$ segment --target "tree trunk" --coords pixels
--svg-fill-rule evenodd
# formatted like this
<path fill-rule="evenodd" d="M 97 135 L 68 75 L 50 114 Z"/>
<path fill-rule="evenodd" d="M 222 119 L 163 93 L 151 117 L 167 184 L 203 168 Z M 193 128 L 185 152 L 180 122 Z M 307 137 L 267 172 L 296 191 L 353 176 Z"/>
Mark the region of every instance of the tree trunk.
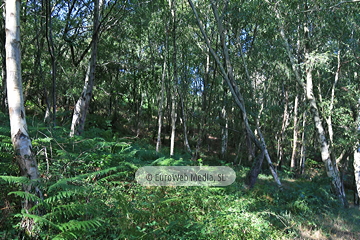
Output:
<path fill-rule="evenodd" d="M 222 133 L 221 142 L 221 157 L 224 159 L 225 156 L 227 151 L 228 141 L 228 120 L 226 108 L 226 90 L 224 93 L 224 104 L 221 111 L 221 118 L 224 122 L 221 125 L 221 135 Z"/>
<path fill-rule="evenodd" d="M 355 195 L 356 200 L 355 198 L 354 200 L 358 202 L 360 195 L 360 141 L 359 143 L 358 141 L 357 146 L 354 152 L 354 164 L 353 162 L 354 168 L 355 181 L 356 185 L 357 195 Z M 358 111 L 357 125 L 357 134 L 359 134 L 360 132 L 360 98 L 358 101 L 358 106 L 357 113 Z"/>
<path fill-rule="evenodd" d="M 0 54 L 1 52 L 1 76 L 2 80 L 1 99 L 1 111 L 5 113 L 8 106 L 7 107 L 6 80 L 6 55 L 5 46 L 6 42 L 5 29 L 5 12 L 4 10 L 3 17 L 0 21 L 0 40 L 1 46 L 0 44 L 1 49 Z M 3 1 L 0 2 L 3 3 Z"/>
<path fill-rule="evenodd" d="M 305 46 L 304 50 L 305 54 L 305 75 L 306 81 L 305 83 L 302 77 L 301 78 L 300 70 L 297 64 L 295 64 L 295 59 L 292 53 L 290 45 L 286 36 L 282 18 L 278 9 L 274 8 L 274 11 L 279 22 L 280 34 L 283 39 L 288 56 L 297 81 L 304 91 L 308 102 L 309 103 L 314 122 L 317 135 L 320 145 L 321 158 L 324 163 L 327 174 L 330 179 L 331 177 L 332 187 L 334 192 L 345 207 L 348 205 L 343 188 L 343 184 L 340 177 L 340 173 L 337 166 L 335 161 L 332 161 L 330 154 L 330 149 L 324 128 L 323 127 L 322 121 L 321 121 L 316 99 L 313 92 L 312 69 L 312 64 L 310 60 L 310 52 L 309 41 L 310 43 L 309 30 L 311 28 L 305 27 L 304 37 L 305 41 Z"/>
<path fill-rule="evenodd" d="M 306 155 L 306 128 L 305 130 L 306 125 L 306 121 L 307 115 L 306 110 L 303 114 L 303 118 L 302 131 L 303 129 L 301 141 L 300 156 L 300 169 L 299 171 L 300 175 L 304 174 L 305 169 Z"/>
<path fill-rule="evenodd" d="M 278 159 L 278 169 L 281 170 L 283 158 L 284 150 L 283 146 L 283 142 L 285 139 L 285 132 L 287 127 L 289 123 L 289 119 L 288 106 L 289 102 L 288 97 L 288 93 L 286 89 L 284 89 L 284 83 L 283 86 L 283 94 L 285 99 L 283 116 L 282 123 L 281 131 L 279 135 L 280 135 L 279 139 L 278 140 L 278 147 L 277 151 Z"/>
<path fill-rule="evenodd" d="M 184 133 L 184 144 L 185 148 L 190 154 L 192 153 L 188 139 L 187 128 L 187 118 L 185 108 L 184 102 L 184 98 L 182 94 L 180 93 L 181 110 L 182 112 L 183 129 Z"/>
<path fill-rule="evenodd" d="M 194 154 L 193 155 L 192 160 L 196 160 L 201 157 L 200 156 L 200 152 L 201 146 L 203 142 L 204 136 L 206 136 L 206 128 L 207 120 L 206 122 L 207 114 L 207 109 L 209 108 L 208 103 L 209 105 L 208 98 L 208 92 L 210 89 L 209 85 L 210 81 L 210 54 L 208 50 L 206 53 L 205 73 L 203 82 L 204 88 L 202 95 L 202 102 L 200 118 L 198 130 L 197 140 Z M 214 69 L 216 69 L 216 65 L 215 63 Z M 211 94 L 210 96 L 209 100 L 210 98 L 211 100 Z"/>
<path fill-rule="evenodd" d="M 33 152 L 30 138 L 27 131 L 27 126 L 25 114 L 21 72 L 21 61 L 20 38 L 20 0 L 10 1 L 6 1 L 6 59 L 7 85 L 8 101 L 12 143 L 14 148 L 16 160 L 19 166 L 21 175 L 34 180 L 39 178 L 39 173 L 37 163 Z M 38 188 L 32 184 L 23 185 L 25 191 L 35 193 L 38 197 L 42 198 L 42 194 Z M 23 220 L 22 227 L 26 230 L 31 233 L 33 228 L 33 220 L 28 218 Z M 27 199 L 26 198 L 23 207 L 27 213 L 34 204 L 36 204 Z"/>
<path fill-rule="evenodd" d="M 293 135 L 293 142 L 292 153 L 290 163 L 290 169 L 293 171 L 296 167 L 296 154 L 297 150 L 298 132 L 298 104 L 299 94 L 297 94 L 295 98 L 294 105 L 294 116 Z"/>
<path fill-rule="evenodd" d="M 320 114 L 317 105 L 315 97 L 313 93 L 312 72 L 311 66 L 306 65 L 306 87 L 307 91 L 306 93 L 307 99 L 310 105 L 310 108 L 312 113 L 315 126 L 317 132 L 320 145 L 321 156 L 323 163 L 324 161 L 326 171 L 328 176 L 332 182 L 333 189 L 335 193 L 342 203 L 343 206 L 347 206 L 347 202 L 343 188 L 343 184 L 340 177 L 340 173 L 336 164 L 336 162 L 331 159 L 329 146 L 324 128 L 320 118 Z"/>
<path fill-rule="evenodd" d="M 161 81 L 161 94 L 159 103 L 158 118 L 158 130 L 156 147 L 156 151 L 159 152 L 161 147 L 161 133 L 163 113 L 164 97 L 164 90 L 165 92 L 164 85 L 166 73 L 166 55 L 164 55 L 164 59 L 163 70 Z"/>
<path fill-rule="evenodd" d="M 337 56 L 338 63 L 337 68 L 337 70 L 335 74 L 334 82 L 332 86 L 331 93 L 331 98 L 330 103 L 328 116 L 326 119 L 327 124 L 328 128 L 329 137 L 331 145 L 333 145 L 333 138 L 334 132 L 333 134 L 332 119 L 332 113 L 334 105 L 335 95 L 335 88 L 338 82 L 339 78 L 340 71 L 341 67 L 340 56 L 340 51 L 339 49 Z"/>
<path fill-rule="evenodd" d="M 282 188 L 282 185 L 278 177 L 273 165 L 269 154 L 268 153 L 266 144 L 263 135 L 262 135 L 259 127 L 257 128 L 259 135 L 260 139 L 256 138 L 249 124 L 249 123 L 243 97 L 235 80 L 227 46 L 225 34 L 222 23 L 219 16 L 217 8 L 212 0 L 211 4 L 214 15 L 218 25 L 218 29 L 222 46 L 224 63 L 222 64 L 219 57 L 212 47 L 209 39 L 205 31 L 201 21 L 194 6 L 192 1 L 188 0 L 191 7 L 197 20 L 200 30 L 208 48 L 219 67 L 221 72 L 222 76 L 226 82 L 235 101 L 241 111 L 246 130 L 252 140 L 261 151 L 264 151 L 264 154 L 269 164 L 270 169 L 275 181 L 280 188 Z"/>
<path fill-rule="evenodd" d="M 45 1 L 46 7 L 46 37 L 49 51 L 51 59 L 51 63 L 52 89 L 52 125 L 56 127 L 56 80 L 57 74 L 56 65 L 55 50 L 53 41 L 52 26 L 52 21 L 51 12 L 52 14 L 51 7 L 51 0 L 47 0 Z"/>
<path fill-rule="evenodd" d="M 170 156 L 173 156 L 174 154 L 175 137 L 176 133 L 176 126 L 177 114 L 176 110 L 177 92 L 177 80 L 178 82 L 177 75 L 177 54 L 176 33 L 176 4 L 176 0 L 169 0 L 169 4 L 171 12 L 172 18 L 172 30 L 173 52 L 173 80 L 171 88 L 172 92 L 171 97 L 171 127 L 170 152 Z"/>
<path fill-rule="evenodd" d="M 93 33 L 91 51 L 91 56 L 85 79 L 84 87 L 82 93 L 75 106 L 73 116 L 71 127 L 70 136 L 79 135 L 83 134 L 85 123 L 86 117 L 92 95 L 93 85 L 94 87 L 95 74 L 96 64 L 97 50 L 99 35 L 99 26 L 100 10 L 102 3 L 100 5 L 99 0 L 94 0 L 94 6 L 93 29 Z"/>

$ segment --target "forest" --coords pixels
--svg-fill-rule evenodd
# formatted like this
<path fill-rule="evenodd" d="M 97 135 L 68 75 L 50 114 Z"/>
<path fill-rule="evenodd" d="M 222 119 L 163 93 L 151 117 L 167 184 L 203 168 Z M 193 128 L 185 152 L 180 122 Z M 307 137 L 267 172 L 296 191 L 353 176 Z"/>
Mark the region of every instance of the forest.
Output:
<path fill-rule="evenodd" d="M 360 0 L 281 0 L 25 0 L 2 0 L 0 7 L 0 72 L 0 212 L 0 239 L 304 239 L 360 239 L 360 140 Z M 136 171 L 145 166 L 162 167 L 166 166 L 201 167 L 215 166 L 232 169 L 236 175 L 232 184 L 225 186 L 144 186 L 135 180 Z"/>

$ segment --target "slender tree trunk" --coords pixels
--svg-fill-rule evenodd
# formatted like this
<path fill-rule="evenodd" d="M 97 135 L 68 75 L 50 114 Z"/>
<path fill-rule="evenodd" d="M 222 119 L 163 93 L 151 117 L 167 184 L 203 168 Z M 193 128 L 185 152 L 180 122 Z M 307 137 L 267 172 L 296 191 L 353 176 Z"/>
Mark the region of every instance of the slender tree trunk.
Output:
<path fill-rule="evenodd" d="M 192 153 L 188 139 L 187 126 L 187 118 L 185 108 L 184 102 L 184 98 L 182 94 L 180 94 L 181 109 L 182 113 L 183 128 L 184 134 L 184 145 L 186 149 L 189 153 Z"/>
<path fill-rule="evenodd" d="M 27 131 L 27 127 L 24 104 L 21 71 L 21 61 L 20 38 L 20 0 L 8 0 L 5 5 L 6 7 L 6 55 L 7 87 L 11 134 L 12 143 L 14 148 L 16 160 L 19 166 L 21 175 L 30 178 L 31 180 L 35 180 L 39 178 L 39 173 L 37 163 L 33 152 L 30 138 Z M 32 184 L 23 185 L 25 191 L 28 192 L 35 193 L 38 197 L 42 198 L 42 194 L 38 188 Z M 33 220 L 28 218 L 23 220 L 22 227 L 29 232 L 32 233 L 33 225 Z M 32 201 L 26 199 L 24 203 L 23 207 L 27 213 L 34 204 Z"/>
<path fill-rule="evenodd" d="M 282 123 L 282 125 L 279 139 L 278 140 L 278 151 L 277 149 L 278 157 L 278 169 L 281 170 L 283 158 L 284 150 L 283 146 L 283 142 L 285 139 L 285 132 L 289 122 L 288 104 L 289 100 L 288 99 L 288 94 L 287 90 L 284 89 L 284 84 L 283 87 L 283 94 L 285 99 L 283 116 Z"/>
<path fill-rule="evenodd" d="M 176 135 L 176 121 L 177 117 L 176 106 L 176 98 L 175 94 L 176 94 L 175 90 L 173 90 L 173 95 L 171 99 L 171 127 L 170 152 L 170 156 L 173 156 L 174 154 L 175 137 Z"/>
<path fill-rule="evenodd" d="M 204 137 L 206 134 L 206 120 L 208 105 L 209 104 L 208 99 L 208 90 L 210 89 L 208 85 L 210 81 L 210 54 L 207 50 L 206 55 L 206 62 L 205 66 L 204 83 L 203 81 L 204 89 L 202 95 L 202 102 L 200 120 L 198 131 L 197 140 L 195 151 L 193 155 L 192 160 L 197 160 L 200 156 L 200 149 L 203 142 Z M 214 68 L 216 69 L 216 65 Z"/>
<path fill-rule="evenodd" d="M 306 73 L 306 81 L 307 93 L 306 95 L 311 108 L 312 113 L 315 126 L 318 136 L 320 144 L 321 157 L 323 162 L 324 162 L 326 171 L 329 178 L 331 178 L 333 186 L 333 189 L 335 193 L 341 201 L 344 206 L 347 206 L 347 201 L 345 196 L 345 192 L 343 190 L 343 184 L 340 177 L 340 173 L 337 166 L 335 161 L 332 161 L 330 154 L 330 147 L 326 137 L 326 134 L 321 121 L 320 116 L 315 97 L 313 93 L 312 72 L 311 67 L 307 66 Z"/>
<path fill-rule="evenodd" d="M 299 166 L 300 164 L 300 169 L 299 171 L 300 175 L 304 174 L 305 169 L 306 155 L 306 141 L 307 143 L 306 136 L 306 128 L 305 130 L 306 124 L 307 113 L 306 110 L 303 114 L 302 131 L 301 143 L 300 154 L 300 161 Z"/>
<path fill-rule="evenodd" d="M 341 68 L 340 55 L 340 51 L 339 49 L 337 56 L 338 63 L 337 67 L 337 71 L 336 71 L 334 80 L 331 91 L 331 96 L 329 109 L 329 113 L 327 118 L 326 119 L 327 124 L 328 128 L 328 132 L 331 145 L 333 145 L 333 138 L 334 132 L 333 134 L 332 119 L 332 113 L 334 105 L 335 95 L 335 89 L 339 79 L 340 70 Z"/>
<path fill-rule="evenodd" d="M 304 47 L 305 55 L 305 75 L 306 83 L 301 77 L 300 70 L 297 64 L 295 64 L 295 59 L 292 53 L 292 51 L 285 33 L 284 27 L 282 23 L 283 21 L 278 10 L 279 9 L 274 8 L 275 13 L 278 20 L 279 20 L 280 34 L 284 41 L 285 47 L 294 72 L 296 79 L 300 86 L 304 89 L 305 95 L 310 106 L 311 111 L 315 127 L 320 145 L 320 149 L 322 160 L 324 163 L 327 174 L 329 178 L 331 178 L 332 185 L 334 192 L 345 207 L 348 205 L 343 188 L 343 184 L 340 177 L 340 173 L 337 166 L 335 161 L 332 161 L 330 154 L 330 148 L 321 119 L 320 118 L 320 113 L 318 108 L 316 99 L 313 92 L 312 69 L 310 58 L 309 37 L 309 28 L 305 26 L 305 49 Z"/>
<path fill-rule="evenodd" d="M 52 125 L 56 127 L 56 80 L 57 74 L 56 65 L 55 50 L 53 40 L 52 28 L 51 5 L 51 0 L 47 0 L 45 1 L 46 9 L 46 37 L 49 51 L 51 59 L 51 67 L 52 73 L 51 71 L 52 81 Z"/>
<path fill-rule="evenodd" d="M 1 76 L 2 80 L 1 99 L 1 111 L 5 113 L 8 106 L 7 105 L 7 100 L 6 81 L 6 55 L 5 46 L 6 42 L 5 27 L 5 11 L 3 11 L 3 18 L 1 18 L 0 23 L 0 40 L 1 46 L 0 44 L 1 50 L 0 49 L 1 57 Z M 1 6 L 2 5 L 4 1 L 0 1 Z"/>
<path fill-rule="evenodd" d="M 354 168 L 354 172 L 356 188 L 357 194 L 355 194 L 355 198 L 354 200 L 355 202 L 359 202 L 360 192 L 360 142 L 358 142 L 356 148 L 354 152 L 354 164 L 353 162 Z M 359 97 L 357 109 L 358 114 L 357 114 L 358 116 L 356 120 L 357 120 L 357 133 L 359 136 L 360 132 L 360 99 Z"/>
<path fill-rule="evenodd" d="M 228 120 L 226 106 L 226 100 L 225 100 L 227 96 L 226 91 L 224 93 L 224 103 L 221 112 L 221 118 L 224 122 L 221 127 L 222 128 L 221 131 L 222 136 L 221 137 L 221 157 L 224 158 L 226 154 L 227 150 L 228 142 Z"/>
<path fill-rule="evenodd" d="M 198 25 L 203 36 L 207 46 L 218 65 L 221 73 L 228 86 L 235 101 L 241 111 L 246 130 L 252 140 L 256 144 L 258 148 L 262 150 L 269 164 L 269 167 L 275 181 L 280 188 L 283 188 L 280 180 L 278 177 L 267 150 L 267 147 L 263 136 L 259 127 L 257 128 L 260 140 L 256 138 L 249 124 L 249 123 L 243 97 L 235 80 L 227 46 L 225 34 L 217 9 L 214 2 L 212 0 L 211 4 L 215 18 L 217 22 L 223 52 L 224 64 L 221 63 L 220 59 L 217 54 L 213 49 L 210 42 L 209 38 L 204 30 L 203 25 L 191 0 L 188 1 L 193 11 L 198 23 Z"/>
<path fill-rule="evenodd" d="M 171 12 L 172 18 L 172 32 L 173 54 L 173 80 L 171 90 L 172 88 L 171 103 L 171 137 L 170 142 L 170 156 L 174 156 L 174 149 L 176 133 L 177 108 L 177 86 L 178 82 L 177 75 L 177 53 L 176 34 L 176 30 L 177 26 L 176 23 L 177 19 L 176 4 L 176 0 L 169 0 L 169 4 Z"/>
<path fill-rule="evenodd" d="M 99 35 L 99 22 L 100 14 L 99 12 L 102 4 L 102 0 L 100 5 L 99 0 L 94 0 L 94 6 L 93 29 L 93 33 L 91 51 L 91 56 L 85 79 L 84 87 L 82 93 L 75 106 L 73 116 L 71 127 L 70 136 L 79 135 L 83 134 L 85 123 L 86 117 L 92 95 L 93 85 L 94 87 L 95 74 L 96 64 L 97 50 Z"/>
<path fill-rule="evenodd" d="M 296 154 L 297 150 L 298 134 L 298 103 L 299 95 L 298 93 L 295 97 L 294 106 L 294 116 L 293 135 L 293 140 L 292 153 L 290 163 L 290 169 L 293 171 L 296 167 Z"/>
<path fill-rule="evenodd" d="M 161 94 L 159 103 L 158 118 L 158 130 L 156 147 L 156 151 L 159 152 L 161 147 L 161 133 L 163 113 L 164 97 L 165 86 L 164 85 L 166 73 L 166 54 L 164 57 L 163 71 L 161 81 Z"/>

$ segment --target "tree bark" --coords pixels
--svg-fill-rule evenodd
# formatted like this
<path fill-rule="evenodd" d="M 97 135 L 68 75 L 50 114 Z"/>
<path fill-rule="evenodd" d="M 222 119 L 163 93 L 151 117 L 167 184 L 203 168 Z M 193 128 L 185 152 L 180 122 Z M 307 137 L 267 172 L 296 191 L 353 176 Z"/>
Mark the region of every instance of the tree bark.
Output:
<path fill-rule="evenodd" d="M 302 135 L 301 143 L 300 154 L 300 161 L 299 166 L 300 164 L 300 168 L 299 172 L 301 176 L 303 174 L 305 170 L 306 154 L 306 128 L 305 130 L 306 125 L 306 121 L 307 115 L 306 110 L 303 114 L 303 118 L 302 129 L 303 130 Z"/>
<path fill-rule="evenodd" d="M 187 118 L 185 108 L 183 93 L 182 95 L 181 93 L 179 94 L 181 106 L 182 118 L 183 124 L 184 140 L 184 144 L 185 148 L 190 154 L 192 153 L 188 139 L 187 126 Z"/>
<path fill-rule="evenodd" d="M 177 75 L 177 54 L 176 33 L 176 0 L 169 0 L 169 4 L 171 12 L 172 20 L 172 30 L 173 52 L 173 80 L 171 88 L 172 92 L 171 97 L 171 137 L 170 142 L 170 156 L 174 156 L 174 149 L 176 133 L 176 129 L 177 111 L 176 112 L 177 105 L 176 100 L 177 102 L 177 80 L 178 82 Z"/>
<path fill-rule="evenodd" d="M 95 74 L 97 53 L 97 49 L 99 36 L 99 27 L 100 9 L 102 4 L 102 0 L 100 4 L 99 0 L 98 0 L 94 0 L 94 6 L 93 29 L 93 33 L 91 51 L 91 56 L 85 79 L 84 87 L 82 93 L 75 106 L 73 116 L 71 127 L 70 136 L 72 137 L 75 135 L 80 135 L 83 133 L 85 124 L 86 117 L 92 95 L 93 85 L 94 87 Z"/>
<path fill-rule="evenodd" d="M 293 135 L 293 140 L 292 153 L 290 163 L 290 169 L 293 170 L 296 168 L 296 154 L 297 150 L 298 132 L 298 103 L 299 95 L 298 93 L 295 97 L 294 104 L 294 116 Z"/>
<path fill-rule="evenodd" d="M 46 37 L 49 51 L 51 59 L 51 67 L 52 73 L 51 71 L 52 81 L 52 125 L 56 127 L 56 82 L 57 72 L 56 65 L 55 50 L 53 40 L 52 28 L 51 5 L 51 0 L 46 0 L 45 3 L 46 7 L 45 12 L 46 10 Z"/>
<path fill-rule="evenodd" d="M 355 183 L 356 185 L 357 195 L 355 195 L 356 199 L 353 199 L 358 202 L 359 202 L 360 192 L 360 142 L 358 142 L 356 148 L 354 152 L 354 164 L 353 162 L 354 167 Z M 359 136 L 360 132 L 360 99 L 359 97 L 357 109 L 358 114 L 357 121 L 357 133 Z"/>
<path fill-rule="evenodd" d="M 315 97 L 313 93 L 312 72 L 311 67 L 307 66 L 306 73 L 307 100 L 308 100 L 313 117 L 314 124 L 317 131 L 320 147 L 322 161 L 324 162 L 326 171 L 329 178 L 331 178 L 333 189 L 335 193 L 341 201 L 344 206 L 348 204 L 345 196 L 345 192 L 343 190 L 343 184 L 340 177 L 340 173 L 336 164 L 336 162 L 332 161 L 330 154 L 330 149 L 329 144 L 326 137 L 326 134 L 321 121 L 320 116 Z"/>
<path fill-rule="evenodd" d="M 288 107 L 289 101 L 288 96 L 288 92 L 285 88 L 284 90 L 284 83 L 283 86 L 283 94 L 285 99 L 283 116 L 282 123 L 282 125 L 279 139 L 278 140 L 278 147 L 277 151 L 278 159 L 278 169 L 281 170 L 283 158 L 284 151 L 283 146 L 283 142 L 285 139 L 285 132 L 287 127 L 289 123 L 289 118 Z"/>
<path fill-rule="evenodd" d="M 166 55 L 164 55 L 164 59 L 163 70 L 161 81 L 161 94 L 159 103 L 158 116 L 158 131 L 157 136 L 156 151 L 159 152 L 161 147 L 161 133 L 163 113 L 164 97 L 164 93 L 165 89 L 164 85 L 166 73 Z"/>
<path fill-rule="evenodd" d="M 222 136 L 221 137 L 221 157 L 224 159 L 225 156 L 227 151 L 228 141 L 228 120 L 226 106 L 226 100 L 227 96 L 226 92 L 228 91 L 225 91 L 224 94 L 224 102 L 223 106 L 221 110 L 221 118 L 223 121 L 223 123 L 221 127 L 222 128 L 221 131 Z"/>
<path fill-rule="evenodd" d="M 6 67 L 8 102 L 12 142 L 15 153 L 16 162 L 19 166 L 21 175 L 30 178 L 31 180 L 35 180 L 39 178 L 39 173 L 37 163 L 33 152 L 30 138 L 27 131 L 27 127 L 24 104 L 21 71 L 20 28 L 20 0 L 9 0 L 5 2 L 6 10 L 6 21 L 5 25 L 6 35 Z M 23 185 L 25 191 L 28 192 L 35 193 L 38 197 L 42 198 L 41 191 L 33 183 Z M 31 233 L 33 228 L 34 220 L 26 218 L 22 222 L 22 227 L 26 230 Z M 23 207 L 27 213 L 34 204 L 36 204 L 27 199 L 26 198 Z"/>
<path fill-rule="evenodd" d="M 1 99 L 1 111 L 5 113 L 8 106 L 7 105 L 7 99 L 6 80 L 6 55 L 5 46 L 6 42 L 5 19 L 5 11 L 3 11 L 3 17 L 0 21 L 0 40 L 1 46 L 0 44 L 1 50 L 0 52 L 2 60 L 1 61 L 1 76 L 2 80 Z M 2 5 L 4 1 L 0 1 L 0 2 Z"/>

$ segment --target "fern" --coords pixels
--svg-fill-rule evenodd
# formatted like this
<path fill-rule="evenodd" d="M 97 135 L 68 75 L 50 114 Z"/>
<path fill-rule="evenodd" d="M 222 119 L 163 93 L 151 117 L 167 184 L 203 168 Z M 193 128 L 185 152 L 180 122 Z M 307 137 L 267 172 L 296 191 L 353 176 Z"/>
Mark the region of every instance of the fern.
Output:
<path fill-rule="evenodd" d="M 28 184 L 30 182 L 29 178 L 25 177 L 8 176 L 0 176 L 0 180 L 1 179 L 5 181 L 10 184 Z"/>
<path fill-rule="evenodd" d="M 101 226 L 101 222 L 100 219 L 91 219 L 93 220 L 88 220 L 82 221 L 72 220 L 66 223 L 62 224 L 59 225 L 60 230 L 64 231 L 62 232 L 80 231 L 85 231 L 96 227 L 100 227 Z"/>
<path fill-rule="evenodd" d="M 41 200 L 40 198 L 35 195 L 28 192 L 20 191 L 16 191 L 8 193 L 8 195 L 12 195 L 12 194 L 20 197 L 27 200 L 30 200 L 34 202 L 40 202 Z"/>

